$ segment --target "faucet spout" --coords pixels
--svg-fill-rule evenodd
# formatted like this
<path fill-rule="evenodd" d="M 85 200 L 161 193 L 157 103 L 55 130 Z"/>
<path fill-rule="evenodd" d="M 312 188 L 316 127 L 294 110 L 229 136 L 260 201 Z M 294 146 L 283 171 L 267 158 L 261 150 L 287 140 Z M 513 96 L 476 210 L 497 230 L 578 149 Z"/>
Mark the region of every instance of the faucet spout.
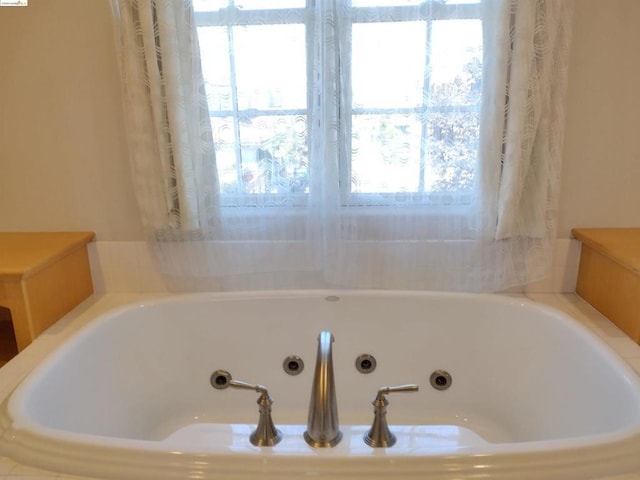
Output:
<path fill-rule="evenodd" d="M 306 441 L 311 447 L 332 447 L 338 444 L 342 437 L 339 426 L 332 354 L 333 335 L 327 331 L 322 331 L 319 335 L 315 370 L 309 407 L 307 430 L 303 433 Z"/>

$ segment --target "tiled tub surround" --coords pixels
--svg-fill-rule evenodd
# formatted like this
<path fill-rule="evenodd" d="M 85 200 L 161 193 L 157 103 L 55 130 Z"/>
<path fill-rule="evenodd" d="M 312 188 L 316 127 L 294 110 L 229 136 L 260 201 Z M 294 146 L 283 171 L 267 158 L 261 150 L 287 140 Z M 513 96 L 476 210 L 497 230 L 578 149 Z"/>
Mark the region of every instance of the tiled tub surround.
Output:
<path fill-rule="evenodd" d="M 27 373 L 63 340 L 102 312 L 124 305 L 140 302 L 163 295 L 114 294 L 96 294 L 84 302 L 43 334 L 29 347 L 0 370 L 0 397 L 6 397 Z M 584 301 L 575 295 L 569 294 L 527 294 L 530 299 L 556 308 L 569 314 L 575 321 L 584 325 L 601 338 L 640 375 L 640 348 L 615 326 Z M 0 458 L 0 478 L 7 480 L 43 480 L 85 478 L 43 471 L 19 464 L 7 458 Z M 626 475 L 627 476 L 612 476 L 610 480 L 632 480 L 638 477 Z"/>
<path fill-rule="evenodd" d="M 150 249 L 146 242 L 138 242 L 98 241 L 89 244 L 89 251 L 94 288 L 97 293 L 155 293 L 167 291 L 160 274 L 154 265 Z M 557 239 L 553 254 L 552 270 L 549 278 L 540 281 L 523 288 L 518 288 L 512 291 L 520 293 L 526 292 L 545 293 L 566 293 L 575 291 L 577 273 L 580 254 L 580 241 L 573 239 Z"/>

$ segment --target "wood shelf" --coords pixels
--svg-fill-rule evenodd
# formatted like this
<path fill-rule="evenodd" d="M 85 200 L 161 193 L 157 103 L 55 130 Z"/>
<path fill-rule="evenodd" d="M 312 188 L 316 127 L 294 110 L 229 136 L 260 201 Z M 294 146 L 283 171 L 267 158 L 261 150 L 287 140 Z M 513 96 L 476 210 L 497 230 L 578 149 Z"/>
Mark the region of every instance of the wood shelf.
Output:
<path fill-rule="evenodd" d="M 93 293 L 93 288 L 89 263 L 87 244 L 94 239 L 94 232 L 0 232 L 0 306 L 9 310 L 18 351 L 24 349 L 40 334 L 83 300 Z"/>
<path fill-rule="evenodd" d="M 582 246 L 576 292 L 621 329 L 636 342 L 640 344 L 640 228 L 579 228 L 572 230 L 573 235 L 582 242 Z"/>

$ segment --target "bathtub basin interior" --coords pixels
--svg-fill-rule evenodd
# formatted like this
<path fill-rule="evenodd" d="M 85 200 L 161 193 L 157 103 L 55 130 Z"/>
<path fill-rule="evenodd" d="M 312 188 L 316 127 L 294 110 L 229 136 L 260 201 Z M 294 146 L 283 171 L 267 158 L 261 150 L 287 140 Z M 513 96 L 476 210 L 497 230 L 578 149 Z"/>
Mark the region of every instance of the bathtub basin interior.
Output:
<path fill-rule="evenodd" d="M 5 404 L 3 414 L 4 438 L 25 436 L 21 444 L 89 446 L 96 452 L 178 452 L 196 455 L 254 455 L 306 457 L 429 457 L 522 454 L 560 449 L 595 448 L 604 443 L 636 439 L 640 426 L 640 387 L 636 378 L 601 342 L 562 314 L 513 297 L 396 293 L 312 293 L 188 296 L 140 304 L 103 315 L 69 340 L 27 378 Z M 342 441 L 335 449 L 313 449 L 303 441 L 319 331 L 329 330 L 334 334 L 333 358 Z M 210 377 L 218 368 L 229 371 L 234 379 L 267 386 L 273 400 L 273 420 L 285 437 L 276 447 L 253 447 L 248 438 L 258 419 L 257 393 L 245 390 L 211 388 Z M 388 421 L 399 442 L 392 448 L 372 449 L 361 440 L 374 419 L 371 401 L 380 386 L 418 383 L 419 392 L 389 394 Z M 431 387 L 430 375 L 440 369 L 451 374 L 450 387 L 442 391 Z M 305 367 L 299 375 L 287 375 L 282 364 L 290 355 L 301 359 Z M 356 368 L 356 359 L 366 353 L 376 359 L 375 371 L 364 374 Z M 8 452 L 31 459 L 28 448 L 10 446 Z"/>

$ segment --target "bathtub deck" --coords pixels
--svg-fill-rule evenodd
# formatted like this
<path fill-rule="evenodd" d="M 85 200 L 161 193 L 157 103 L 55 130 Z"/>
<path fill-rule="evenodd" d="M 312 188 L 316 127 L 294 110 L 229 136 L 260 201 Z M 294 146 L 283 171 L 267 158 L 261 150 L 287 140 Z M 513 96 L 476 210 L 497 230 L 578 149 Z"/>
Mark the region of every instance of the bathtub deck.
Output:
<path fill-rule="evenodd" d="M 455 453 L 458 449 L 510 441 L 509 435 L 498 428 L 490 434 L 494 441 L 490 442 L 471 429 L 455 425 L 428 425 L 420 426 L 394 425 L 391 429 L 397 440 L 390 453 L 401 451 L 407 455 L 422 455 L 426 453 Z M 179 429 L 160 442 L 165 446 L 181 450 L 196 448 L 211 445 L 229 445 L 228 449 L 238 453 L 258 452 L 262 449 L 253 446 L 247 441 L 256 425 L 244 424 L 219 424 L 195 423 Z M 343 437 L 339 444 L 330 451 L 333 456 L 367 456 L 379 454 L 384 451 L 371 448 L 364 443 L 363 436 L 369 431 L 369 426 L 361 425 L 341 425 Z M 315 449 L 307 445 L 303 440 L 303 434 L 306 429 L 306 425 L 277 425 L 283 435 L 283 439 L 273 451 L 273 455 L 326 454 L 329 449 Z"/>

